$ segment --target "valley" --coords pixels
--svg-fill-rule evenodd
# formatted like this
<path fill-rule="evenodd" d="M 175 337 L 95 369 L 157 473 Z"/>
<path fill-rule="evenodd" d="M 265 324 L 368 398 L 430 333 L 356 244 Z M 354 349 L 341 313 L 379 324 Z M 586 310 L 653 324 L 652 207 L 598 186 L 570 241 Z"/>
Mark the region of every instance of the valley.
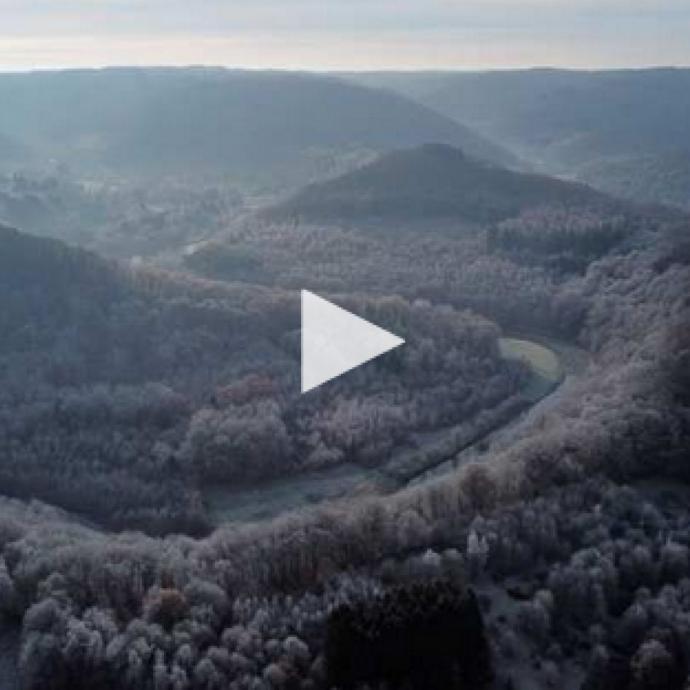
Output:
<path fill-rule="evenodd" d="M 487 431 L 479 430 L 474 432 L 474 438 L 464 443 L 453 437 L 459 434 L 455 428 L 441 429 L 412 435 L 411 440 L 424 465 L 419 468 L 410 463 L 410 449 L 394 449 L 386 465 L 380 468 L 370 469 L 346 462 L 331 469 L 308 472 L 286 480 L 279 480 L 244 489 L 212 486 L 205 490 L 205 496 L 212 516 L 218 524 L 225 522 L 247 522 L 274 518 L 284 513 L 312 507 L 325 501 L 344 500 L 374 494 L 380 491 L 390 492 L 393 487 L 438 475 L 442 471 L 457 468 L 459 459 L 471 454 L 475 448 L 513 424 L 533 405 L 545 400 L 558 386 L 565 376 L 575 376 L 583 370 L 579 366 L 563 368 L 556 352 L 536 342 L 512 338 L 499 338 L 499 345 L 503 357 L 526 362 L 531 371 L 521 393 L 525 400 L 497 426 Z M 587 355 L 578 348 L 573 348 L 580 363 Z M 446 458 L 450 452 L 454 459 Z M 435 467 L 427 467 L 431 461 Z"/>
<path fill-rule="evenodd" d="M 580 180 L 609 193 L 638 202 L 666 204 L 688 209 L 688 170 L 687 163 L 690 114 L 690 69 L 661 67 L 657 69 L 605 70 L 598 71 L 547 69 L 514 70 L 464 73 L 365 73 L 344 75 L 354 83 L 382 87 L 428 106 L 498 142 L 520 159 L 525 167 L 556 176 Z M 628 113 L 624 120 L 619 117 L 623 109 Z"/>
<path fill-rule="evenodd" d="M 690 474 L 690 221 L 682 195 L 683 153 L 675 141 L 688 142 L 684 70 L 584 73 L 554 71 L 335 75 L 198 68 L 124 69 L 0 74 L 0 259 L 0 632 L 1 690 L 363 690 L 424 690 L 433 676 L 440 690 L 576 690 L 683 690 L 690 674 L 690 515 L 685 501 Z M 406 340 L 403 345 L 301 396 L 301 290 L 306 289 Z M 644 100 L 650 83 L 659 99 Z"/>

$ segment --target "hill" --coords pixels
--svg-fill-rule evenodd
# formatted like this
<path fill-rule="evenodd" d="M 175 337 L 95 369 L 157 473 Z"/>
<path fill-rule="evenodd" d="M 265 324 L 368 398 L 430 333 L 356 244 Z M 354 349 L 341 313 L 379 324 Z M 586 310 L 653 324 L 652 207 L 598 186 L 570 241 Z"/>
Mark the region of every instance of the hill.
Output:
<path fill-rule="evenodd" d="M 451 146 L 435 144 L 388 154 L 360 171 L 306 190 L 273 211 L 282 223 L 249 213 L 185 253 L 191 267 L 234 280 L 227 284 L 106 260 L 90 252 L 0 226 L 0 678 L 19 676 L 25 690 L 221 690 L 366 687 L 412 688 L 497 687 L 668 690 L 687 689 L 690 606 L 690 303 L 690 219 L 678 211 L 637 209 L 580 185 L 485 164 Z M 308 287 L 406 338 L 406 345 L 306 396 L 299 395 L 299 290 Z M 445 460 L 432 477 L 389 493 L 389 483 L 363 484 L 340 500 L 316 506 L 320 489 L 302 491 L 299 511 L 248 524 L 222 523 L 210 535 L 209 490 L 242 489 L 247 501 L 271 479 L 280 493 L 299 471 L 357 468 L 372 476 L 397 465 L 402 479 L 439 458 Z M 558 337 L 580 344 L 582 363 L 551 396 L 509 423 L 501 411 L 520 402 L 524 369 L 500 357 L 498 326 L 489 317 L 538 344 Z M 14 178 L 3 203 L 31 200 L 36 188 Z M 395 229 L 411 218 L 419 232 L 371 232 L 372 213 L 379 227 Z M 472 225 L 472 232 L 440 233 L 445 221 Z M 210 209 L 178 219 L 193 227 L 202 216 L 226 218 Z M 309 216 L 288 207 L 302 196 Z M 5 672 L 6 660 L 18 655 L 18 671 Z M 48 182 L 38 199 L 55 198 Z M 166 225 L 150 223 L 151 236 Z"/>
<path fill-rule="evenodd" d="M 645 202 L 658 202 L 690 211 L 690 148 L 688 151 L 666 154 L 596 160 L 578 169 L 578 178 L 618 197 L 634 199 Z"/>
<path fill-rule="evenodd" d="M 615 207 L 614 201 L 584 185 L 569 183 L 539 175 L 518 173 L 473 159 L 458 149 L 440 144 L 428 144 L 420 147 L 385 154 L 370 164 L 332 180 L 310 185 L 290 199 L 268 211 L 268 216 L 282 218 L 298 217 L 309 221 L 340 220 L 350 221 L 374 219 L 387 222 L 451 220 L 472 223 L 495 222 L 516 216 L 527 209 L 547 205 L 571 207 Z"/>
<path fill-rule="evenodd" d="M 53 158 L 78 169 L 131 175 L 162 174 L 192 177 L 197 174 L 256 175 L 303 174 L 319 160 L 352 151 L 382 150 L 436 140 L 463 146 L 475 156 L 505 162 L 512 160 L 509 154 L 455 122 L 399 95 L 355 85 L 334 78 L 295 73 L 236 71 L 206 68 L 172 69 L 121 69 L 111 69 L 0 75 L 0 100 L 5 104 L 0 115 L 0 133 L 41 151 L 43 159 Z"/>
<path fill-rule="evenodd" d="M 501 359 L 497 327 L 482 317 L 424 304 L 414 305 L 400 298 L 338 298 L 345 307 L 407 336 L 405 352 L 388 354 L 303 398 L 299 389 L 299 292 L 196 280 L 143 268 L 135 270 L 56 240 L 29 236 L 0 226 L 0 449 L 0 485 L 5 496 L 40 498 L 111 527 L 138 527 L 150 532 L 171 531 L 199 532 L 209 526 L 202 493 L 208 484 L 218 489 L 349 463 L 385 465 L 395 447 L 408 445 L 408 434 L 454 424 L 495 423 L 520 402 L 521 369 Z M 467 394 L 460 404 L 452 396 L 457 389 Z M 458 357 L 446 358 L 451 347 Z"/>
<path fill-rule="evenodd" d="M 34 237 L 0 225 L 0 326 L 3 336 L 0 342 L 0 481 L 4 494 L 42 498 L 112 526 L 140 524 L 153 531 L 170 528 L 186 531 L 204 529 L 205 521 L 197 493 L 165 448 L 180 441 L 191 411 L 201 407 L 217 383 L 243 375 L 248 369 L 286 362 L 281 350 L 270 342 L 271 332 L 260 328 L 261 319 L 280 298 L 257 289 L 228 288 L 219 292 L 190 281 L 179 281 L 156 273 L 138 272 L 52 239 Z"/>
<path fill-rule="evenodd" d="M 311 185 L 284 202 L 232 224 L 210 241 L 198 243 L 184 258 L 184 267 L 202 276 L 227 280 L 250 280 L 271 285 L 339 292 L 365 291 L 371 294 L 400 294 L 411 300 L 422 298 L 475 310 L 506 327 L 522 331 L 527 328 L 573 338 L 582 326 L 585 304 L 572 292 L 559 296 L 561 286 L 570 282 L 574 274 L 585 275 L 593 263 L 608 255 L 625 253 L 645 235 L 655 236 L 667 224 L 685 227 L 686 219 L 680 212 L 659 208 L 646 208 L 616 200 L 586 186 L 539 175 L 514 172 L 471 159 L 452 147 L 435 144 L 387 154 L 365 167 L 324 183 Z"/>
<path fill-rule="evenodd" d="M 661 69 L 590 71 L 570 71 L 549 69 L 464 73 L 373 73 L 366 75 L 349 75 L 360 83 L 387 88 L 411 98 L 470 127 L 506 147 L 541 169 L 553 173 L 577 175 L 581 167 L 622 158 L 657 157 L 659 165 L 666 160 L 673 167 L 673 158 L 667 155 L 690 150 L 690 69 Z M 642 168 L 637 173 L 652 189 L 658 189 L 657 174 L 665 175 L 666 168 Z M 639 189 L 618 187 L 634 198 Z M 664 193 L 653 195 L 653 201 L 666 201 Z M 585 177 L 596 183 L 599 178 Z"/>
<path fill-rule="evenodd" d="M 371 674 L 372 664 L 363 664 L 360 645 L 337 662 L 324 662 L 337 620 L 363 621 L 379 647 L 381 625 L 368 626 L 400 584 L 413 610 L 428 612 L 440 580 L 472 584 L 482 605 L 498 686 L 562 687 L 566 678 L 585 688 L 651 687 L 681 690 L 687 677 L 688 550 L 687 455 L 690 434 L 688 256 L 647 229 L 637 236 L 634 251 L 597 259 L 583 276 L 545 287 L 561 312 L 581 299 L 585 317 L 573 336 L 593 353 L 589 368 L 543 405 L 442 476 L 391 495 L 358 497 L 257 525 L 225 525 L 201 540 L 175 535 L 159 540 L 135 533 L 107 534 L 39 503 L 0 498 L 0 613 L 21 625 L 20 675 L 29 690 L 93 687 L 122 688 L 333 687 L 327 675 L 336 663 Z M 25 479 L 29 495 L 68 488 L 80 503 L 106 512 L 127 499 L 139 509 L 139 523 L 152 530 L 172 507 L 180 513 L 184 494 L 171 491 L 177 474 L 188 491 L 195 474 L 173 448 L 180 438 L 175 420 L 186 415 L 176 396 L 158 387 L 128 398 L 128 388 L 80 396 L 70 390 L 46 399 L 42 389 L 32 389 L 33 406 L 12 404 L 4 378 L 0 383 L 0 441 L 14 434 L 0 454 L 0 487 L 16 494 L 17 477 Z M 178 324 L 168 321 L 166 342 L 197 335 L 186 351 L 171 352 L 179 371 L 193 370 L 214 341 L 210 315 L 244 329 L 255 320 L 233 321 L 261 302 L 262 324 L 280 329 L 287 312 L 267 309 L 268 292 L 236 286 L 188 285 L 185 299 L 166 281 L 149 281 L 149 290 L 136 290 L 141 302 L 158 293 L 158 319 L 178 306 Z M 244 419 L 237 417 L 238 404 L 202 410 L 190 427 L 201 469 L 255 449 L 244 466 L 251 467 L 285 440 L 271 405 L 247 405 Z M 495 385 L 488 377 L 492 358 L 467 347 L 478 334 L 491 350 L 491 330 L 455 331 L 433 352 L 428 341 L 415 355 L 414 368 L 422 380 L 464 363 L 453 389 L 438 392 L 454 406 L 465 405 Z M 357 444 L 361 431 L 381 424 L 383 410 L 356 397 L 319 430 L 303 425 L 302 437 Z M 437 333 L 453 310 L 389 300 L 378 308 L 397 319 L 434 314 L 423 333 Z M 420 630 L 415 618 L 384 655 L 375 647 L 373 663 L 410 653 L 405 641 Z M 410 270 L 448 254 L 445 246 L 435 256 L 412 246 L 402 277 L 410 285 Z M 523 309 L 532 312 L 543 274 L 531 272 L 528 290 L 522 291 Z M 10 360 L 0 361 L 0 375 L 24 373 L 18 348 Z M 449 287 L 463 293 L 465 287 L 451 274 L 437 294 L 447 303 Z M 445 639 L 467 650 L 467 634 L 442 629 Z M 126 332 L 149 331 L 136 318 L 120 324 Z M 96 453 L 90 444 L 99 424 L 105 452 Z M 373 266 L 380 274 L 391 270 L 386 251 Z M 391 613 L 395 633 L 407 614 L 396 606 Z M 515 274 L 507 274 L 509 295 L 516 293 Z M 28 322 L 23 337 L 41 343 Z M 22 248 L 21 235 L 0 236 Z M 337 268 L 347 267 L 339 246 Z M 461 621 L 451 606 L 446 620 Z M 235 310 L 222 309 L 234 294 Z M 42 245 L 49 257 L 58 245 Z M 627 684 L 628 677 L 652 683 Z M 452 261 L 463 274 L 467 263 Z M 30 279 L 20 288 L 31 293 Z"/>

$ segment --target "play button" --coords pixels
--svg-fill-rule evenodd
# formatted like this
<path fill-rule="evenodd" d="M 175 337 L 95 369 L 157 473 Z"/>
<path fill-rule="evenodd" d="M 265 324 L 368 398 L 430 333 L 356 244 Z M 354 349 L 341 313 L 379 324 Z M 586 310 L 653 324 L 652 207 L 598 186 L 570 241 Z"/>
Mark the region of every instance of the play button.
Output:
<path fill-rule="evenodd" d="M 332 303 L 304 289 L 301 293 L 301 350 L 302 354 L 301 369 L 301 389 L 304 393 L 370 360 L 403 344 L 404 340 Z"/>

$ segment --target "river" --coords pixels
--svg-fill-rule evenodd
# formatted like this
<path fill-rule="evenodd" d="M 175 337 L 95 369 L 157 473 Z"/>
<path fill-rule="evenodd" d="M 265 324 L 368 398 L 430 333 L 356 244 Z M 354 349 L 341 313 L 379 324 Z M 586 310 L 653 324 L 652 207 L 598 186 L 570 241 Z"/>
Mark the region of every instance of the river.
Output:
<path fill-rule="evenodd" d="M 303 509 L 323 502 L 361 494 L 378 492 L 383 488 L 390 490 L 405 483 L 419 482 L 451 470 L 464 460 L 469 459 L 478 447 L 487 447 L 503 433 L 514 427 L 526 418 L 531 411 L 542 408 L 563 381 L 580 374 L 589 362 L 587 353 L 576 346 L 540 336 L 516 334 L 500 339 L 501 355 L 507 359 L 519 359 L 529 364 L 531 376 L 522 393 L 527 402 L 498 427 L 491 427 L 456 448 L 451 445 L 444 456 L 445 437 L 452 433 L 454 428 L 442 429 L 418 436 L 417 443 L 422 449 L 436 445 L 440 448 L 438 461 L 404 477 L 393 480 L 381 470 L 368 469 L 349 463 L 279 479 L 250 487 L 236 487 L 218 486 L 207 489 L 205 496 L 213 519 L 217 524 L 231 522 L 247 522 L 273 518 L 283 513 Z M 390 460 L 387 467 L 393 464 Z"/>
<path fill-rule="evenodd" d="M 500 450 L 510 444 L 521 425 L 529 423 L 530 419 L 546 410 L 557 399 L 563 383 L 580 376 L 587 367 L 590 360 L 589 353 L 578 346 L 549 338 L 531 335 L 527 336 L 501 338 L 500 344 L 502 355 L 508 359 L 518 359 L 528 364 L 532 372 L 523 393 L 529 400 L 529 404 L 506 422 L 493 429 L 443 462 L 438 463 L 427 471 L 417 474 L 409 483 L 420 483 L 440 476 L 472 460 L 481 460 L 487 453 Z"/>

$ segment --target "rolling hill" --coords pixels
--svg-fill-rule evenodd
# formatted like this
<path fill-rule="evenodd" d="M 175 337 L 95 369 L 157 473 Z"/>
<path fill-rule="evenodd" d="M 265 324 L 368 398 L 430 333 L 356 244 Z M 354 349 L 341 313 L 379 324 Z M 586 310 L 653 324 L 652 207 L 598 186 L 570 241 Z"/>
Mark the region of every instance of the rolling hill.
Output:
<path fill-rule="evenodd" d="M 231 108 L 225 85 L 244 76 L 219 70 L 117 70 L 76 74 L 50 91 L 51 74 L 30 95 L 0 90 L 9 139 L 91 171 L 109 174 L 224 175 L 275 170 L 307 160 L 314 146 L 373 148 L 384 153 L 359 169 L 310 186 L 262 213 L 255 204 L 234 218 L 229 197 L 171 186 L 143 200 L 133 191 L 107 198 L 124 245 L 161 238 L 169 228 L 204 228 L 207 238 L 183 235 L 185 267 L 226 282 L 155 268 L 143 260 L 125 263 L 0 225 L 0 685 L 35 690 L 279 690 L 378 687 L 441 690 L 456 688 L 689 689 L 690 609 L 690 215 L 660 207 L 642 208 L 577 183 L 512 171 L 439 134 L 432 145 L 401 115 L 405 99 L 386 124 L 384 112 L 323 95 L 342 86 L 321 77 L 302 110 L 303 93 L 264 87 L 272 80 L 303 84 L 301 75 L 261 75 L 261 90 L 246 89 Z M 305 396 L 300 395 L 300 289 L 315 289 L 352 311 L 404 337 L 407 344 Z M 0 205 L 24 219 L 41 207 L 47 226 L 70 188 L 8 175 Z M 575 175 L 624 157 L 630 166 L 605 173 L 625 180 L 646 160 L 667 166 L 664 147 L 633 150 L 612 139 L 557 165 Z M 556 392 L 524 412 L 534 379 L 517 358 L 539 349 L 555 379 L 567 374 Z M 561 153 L 566 130 L 525 121 L 535 139 L 533 152 Z M 634 184 L 641 196 L 651 175 L 669 191 L 656 163 Z M 88 223 L 82 202 L 93 188 L 85 181 L 70 209 Z M 159 217 L 162 201 L 180 196 L 168 219 Z M 225 178 L 214 183 L 231 198 Z"/>
<path fill-rule="evenodd" d="M 406 96 L 472 128 L 504 146 L 545 172 L 578 178 L 635 199 L 669 202 L 669 197 L 659 180 L 678 174 L 677 155 L 690 152 L 690 70 L 678 68 L 636 70 L 578 71 L 543 69 L 470 73 L 375 73 L 348 76 L 359 83 L 386 88 Z M 621 160 L 629 161 L 628 171 L 621 172 Z M 637 178 L 638 183 L 627 185 L 624 180 Z"/>
<path fill-rule="evenodd" d="M 305 397 L 299 395 L 299 292 L 248 284 L 211 282 L 141 267 L 135 269 L 52 239 L 31 236 L 0 225 L 0 481 L 4 495 L 45 500 L 113 528 L 134 527 L 153 532 L 180 531 L 197 533 L 210 527 L 203 496 L 207 485 L 221 490 L 350 463 L 385 465 L 397 446 L 410 446 L 409 434 L 458 423 L 468 435 L 475 424 L 497 423 L 523 402 L 520 393 L 522 370 L 500 357 L 497 326 L 483 317 L 401 299 L 340 295 L 340 303 L 374 322 L 398 329 L 409 340 L 404 352 L 387 354 Z M 450 393 L 461 385 L 467 399 L 459 404 Z M 456 358 L 445 356 L 452 347 Z"/>
<path fill-rule="evenodd" d="M 205 528 L 197 496 L 166 449 L 158 478 L 144 465 L 155 456 L 155 439 L 179 440 L 192 409 L 201 408 L 214 388 L 210 381 L 226 381 L 258 366 L 270 371 L 268 363 L 283 364 L 289 376 L 291 360 L 272 341 L 260 323 L 274 305 L 280 313 L 281 296 L 253 288 L 214 288 L 152 272 L 139 273 L 57 240 L 32 236 L 0 225 L 0 383 L 0 482 L 6 495 L 38 497 L 111 525 L 136 524 L 155 530 L 174 524 L 176 529 L 195 531 Z"/>
<path fill-rule="evenodd" d="M 202 68 L 182 69 L 111 69 L 0 75 L 0 133 L 42 152 L 45 161 L 52 158 L 76 169 L 132 175 L 162 174 L 192 177 L 196 175 L 298 175 L 301 171 L 308 176 L 310 163 L 354 151 L 378 151 L 435 140 L 462 146 L 477 157 L 506 163 L 514 160 L 508 153 L 455 122 L 397 94 L 359 86 L 330 77 L 284 72 L 257 72 Z"/>
<path fill-rule="evenodd" d="M 443 144 L 427 144 L 420 147 L 390 153 L 363 167 L 332 180 L 310 185 L 290 199 L 268 210 L 267 215 L 273 218 L 297 218 L 309 221 L 341 220 L 346 221 L 376 220 L 385 222 L 450 220 L 471 223 L 490 223 L 516 216 L 528 209 L 548 205 L 568 207 L 613 208 L 617 203 L 591 188 L 539 175 L 515 172 L 473 159 L 458 149 Z"/>
<path fill-rule="evenodd" d="M 615 196 L 635 199 L 645 202 L 656 202 L 690 211 L 690 148 L 687 152 L 596 160 L 578 170 L 578 178 Z"/>
<path fill-rule="evenodd" d="M 503 71 L 476 73 L 373 74 L 356 77 L 361 82 L 391 89 L 404 94 L 521 152 L 554 164 L 575 165 L 595 157 L 659 153 L 690 147 L 690 69 L 619 70 L 590 72 L 536 69 L 524 71 Z"/>

